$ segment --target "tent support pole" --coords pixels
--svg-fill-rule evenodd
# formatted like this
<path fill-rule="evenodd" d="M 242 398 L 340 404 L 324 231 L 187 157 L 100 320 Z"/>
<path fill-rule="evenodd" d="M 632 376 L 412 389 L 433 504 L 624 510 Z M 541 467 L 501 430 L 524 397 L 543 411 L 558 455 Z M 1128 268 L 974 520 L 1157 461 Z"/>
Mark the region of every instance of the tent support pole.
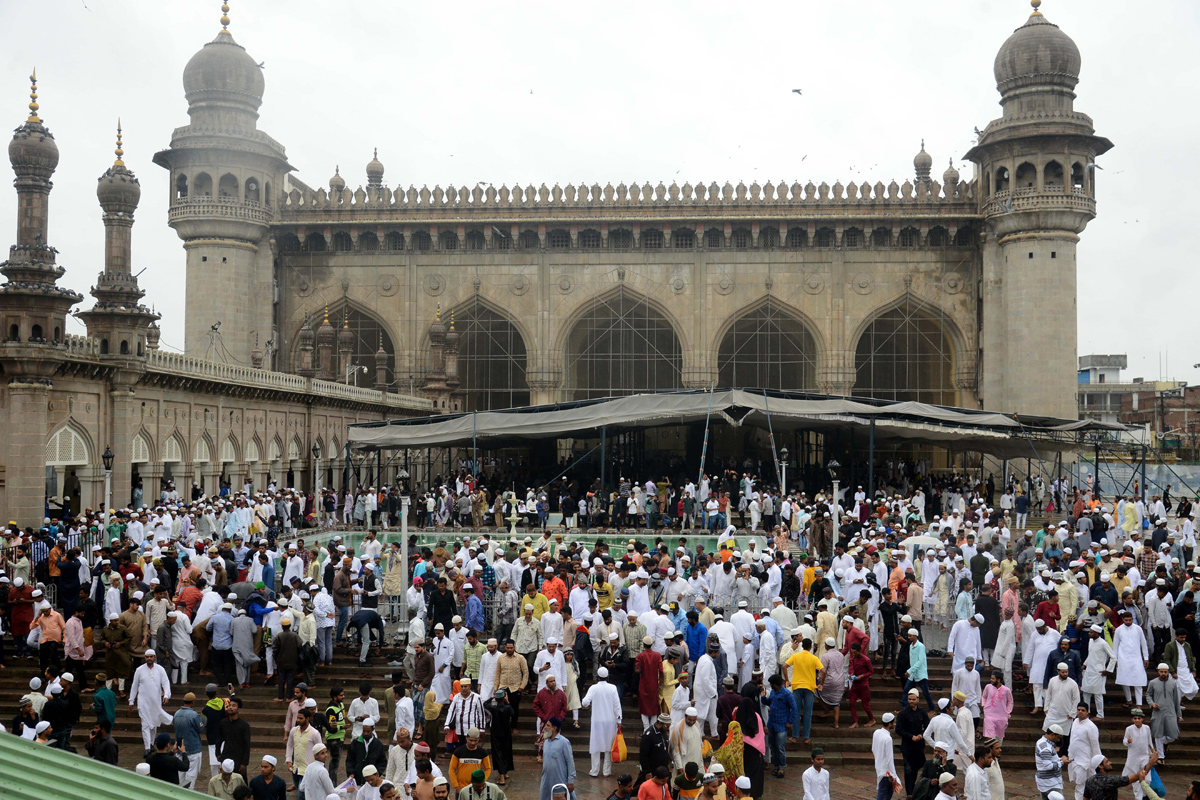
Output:
<path fill-rule="evenodd" d="M 710 395 L 705 424 L 704 436 L 698 476 L 697 483 L 697 487 L 702 481 L 705 470 L 706 455 L 709 437 L 711 414 L 713 399 L 715 392 L 715 380 L 710 383 Z"/>
<path fill-rule="evenodd" d="M 873 503 L 874 493 L 874 462 L 875 440 L 875 420 L 873 416 L 870 420 L 868 450 L 868 504 Z"/>
<path fill-rule="evenodd" d="M 601 458 L 600 479 L 601 503 L 603 508 L 607 508 L 607 502 L 605 498 L 606 462 L 606 426 L 602 426 L 601 433 Z"/>
<path fill-rule="evenodd" d="M 772 421 L 769 409 L 769 402 L 766 390 L 764 388 L 763 393 L 764 404 L 768 423 L 770 445 L 771 443 L 772 456 L 776 471 L 777 484 L 782 486 L 782 476 L 779 459 L 777 453 Z"/>

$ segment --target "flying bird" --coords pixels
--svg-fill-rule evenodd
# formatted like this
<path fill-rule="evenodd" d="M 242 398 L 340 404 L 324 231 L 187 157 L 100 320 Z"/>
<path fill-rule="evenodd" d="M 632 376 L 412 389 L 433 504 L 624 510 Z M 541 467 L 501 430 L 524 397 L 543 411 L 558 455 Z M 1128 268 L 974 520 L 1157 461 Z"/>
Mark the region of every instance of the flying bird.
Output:
<path fill-rule="evenodd" d="M 1086 166 L 1086 170 L 1092 170 L 1099 169 L 1103 170 L 1103 167 L 1095 163 L 1091 163 Z"/>
<path fill-rule="evenodd" d="M 802 89 L 793 89 L 792 92 L 798 95 L 802 95 Z"/>
<path fill-rule="evenodd" d="M 802 162 L 807 158 L 807 154 L 803 156 L 801 160 Z"/>
<path fill-rule="evenodd" d="M 981 130 L 976 126 L 974 128 L 974 133 L 978 136 L 982 136 L 983 134 Z"/>
<path fill-rule="evenodd" d="M 265 61 L 261 61 L 256 65 L 261 69 L 265 69 Z"/>

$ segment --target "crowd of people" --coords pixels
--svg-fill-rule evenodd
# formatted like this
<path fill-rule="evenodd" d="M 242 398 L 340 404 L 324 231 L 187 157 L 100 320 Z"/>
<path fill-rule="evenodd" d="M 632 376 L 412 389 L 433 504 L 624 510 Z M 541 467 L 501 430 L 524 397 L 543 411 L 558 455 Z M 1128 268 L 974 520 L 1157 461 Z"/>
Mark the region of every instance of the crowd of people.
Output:
<path fill-rule="evenodd" d="M 72 750 L 88 693 L 96 721 L 84 746 L 92 758 L 117 763 L 116 705 L 127 702 L 140 719 L 145 772 L 193 788 L 208 756 L 210 795 L 276 798 L 293 789 L 311 799 L 354 788 L 358 797 L 501 799 L 514 763 L 513 731 L 535 733 L 542 800 L 574 796 L 576 749 L 566 732 L 587 724 L 589 775 L 611 777 L 626 732 L 639 734 L 635 770 L 617 777 L 616 799 L 764 797 L 768 777 L 786 779 L 790 745 L 806 749 L 803 792 L 817 800 L 832 796 L 822 748 L 811 746 L 814 717 L 870 730 L 879 798 L 998 800 L 1005 795 L 1000 759 L 1009 719 L 1027 704 L 1045 731 L 1035 748 L 1036 785 L 1045 798 L 1073 783 L 1077 798 L 1106 799 L 1122 780 L 1141 799 L 1180 733 L 1184 702 L 1198 694 L 1194 512 L 1186 499 L 1169 516 L 1170 499 L 1106 498 L 1084 486 L 1056 500 L 1063 520 L 1024 531 L 1014 524 L 1035 484 L 1006 481 L 995 508 L 993 487 L 948 478 L 875 492 L 782 492 L 731 470 L 718 480 L 684 484 L 619 482 L 615 514 L 626 524 L 718 531 L 713 552 L 687 535 L 614 540 L 583 535 L 594 522 L 588 493 L 559 497 L 562 525 L 545 526 L 540 493 L 490 495 L 465 474 L 414 497 L 416 511 L 447 530 L 523 518 L 538 530 L 448 536 L 430 547 L 388 538 L 396 490 L 358 492 L 341 502 L 342 513 L 380 527 L 351 543 L 336 531 L 305 543 L 305 503 L 289 489 L 185 500 L 165 493 L 162 506 L 111 514 L 101 539 L 85 549 L 95 516 L 47 522 L 39 532 L 7 528 L 0 599 L 0 667 L 11 636 L 14 658 L 38 666 L 9 733 Z M 255 766 L 240 693 L 262 676 L 275 687 L 283 718 L 281 746 Z M 1120 775 L 1102 751 L 1097 731 L 1109 678 L 1123 688 L 1129 720 Z M 331 664 L 337 647 L 352 648 L 361 664 L 390 652 L 391 684 L 381 695 L 365 680 L 350 700 Z M 925 637 L 935 629 L 946 633 L 953 685 L 935 701 Z M 312 502 L 317 527 L 338 519 L 336 492 Z M 873 676 L 902 680 L 900 697 L 871 697 Z M 745 511 L 750 533 L 737 531 L 732 517 Z"/>

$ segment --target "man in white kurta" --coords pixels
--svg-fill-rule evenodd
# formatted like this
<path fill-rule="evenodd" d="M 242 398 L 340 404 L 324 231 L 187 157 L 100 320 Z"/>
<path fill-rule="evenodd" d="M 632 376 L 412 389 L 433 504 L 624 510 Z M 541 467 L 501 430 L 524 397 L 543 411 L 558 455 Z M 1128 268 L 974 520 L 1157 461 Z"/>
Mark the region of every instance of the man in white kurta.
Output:
<path fill-rule="evenodd" d="M 671 698 L 670 713 L 672 727 L 684 719 L 687 709 L 692 706 L 690 680 L 689 673 L 681 671 L 678 676 L 678 684 Z"/>
<path fill-rule="evenodd" d="M 700 724 L 708 724 L 709 736 L 716 737 L 718 728 L 717 709 L 718 687 L 718 678 L 716 670 L 716 663 L 712 655 L 705 653 L 699 658 L 695 672 L 695 677 L 693 689 L 693 696 Z M 718 652 L 717 648 L 712 648 L 709 652 Z"/>
<path fill-rule="evenodd" d="M 965 748 L 956 752 L 954 756 L 954 761 L 960 771 L 965 771 L 974 761 L 975 735 L 975 719 L 967 706 L 961 705 L 965 699 L 962 692 L 955 692 L 954 697 L 954 703 L 958 706 L 955 715 L 955 724 Z"/>
<path fill-rule="evenodd" d="M 1092 709 L 1094 719 L 1104 719 L 1104 694 L 1106 689 L 1107 675 L 1114 670 L 1116 661 L 1113 651 L 1102 636 L 1103 628 L 1098 625 L 1092 625 L 1088 632 L 1090 639 L 1087 658 L 1083 665 L 1081 691 L 1083 699 Z"/>
<path fill-rule="evenodd" d="M 622 722 L 623 715 L 620 697 L 615 686 L 607 682 L 609 673 L 606 667 L 600 667 L 597 672 L 597 682 L 590 687 L 581 702 L 582 707 L 591 709 L 591 726 L 589 746 L 591 757 L 590 776 L 595 777 L 600 776 L 602 765 L 604 776 L 610 776 L 612 767 L 611 752 L 616 735 Z"/>
<path fill-rule="evenodd" d="M 1095 723 L 1091 720 L 1088 709 L 1081 704 L 1076 713 L 1076 718 L 1073 724 L 1067 753 L 1070 759 L 1068 766 L 1068 775 L 1075 784 L 1075 800 L 1083 800 L 1085 784 L 1088 778 L 1096 772 L 1091 764 L 1093 757 L 1102 754 L 1099 739 L 1099 731 Z"/>
<path fill-rule="evenodd" d="M 692 762 L 698 765 L 703 765 L 703 757 L 702 753 L 703 741 L 697 713 L 694 708 L 690 708 L 686 711 L 684 720 L 672 727 L 670 735 L 670 750 L 672 767 L 675 772 L 682 773 L 687 763 Z"/>
<path fill-rule="evenodd" d="M 758 669 L 762 672 L 764 685 L 769 682 L 770 677 L 778 672 L 778 650 L 773 635 L 766 628 L 765 620 L 761 619 L 756 622 L 759 634 L 758 655 Z"/>
<path fill-rule="evenodd" d="M 141 723 L 143 743 L 147 751 L 151 750 L 160 725 L 172 725 L 173 717 L 164 711 L 163 703 L 171 698 L 171 688 L 167 672 L 161 665 L 157 664 L 155 651 L 148 649 L 145 653 L 145 663 L 135 670 L 129 692 L 129 705 L 137 707 Z"/>
<path fill-rule="evenodd" d="M 1060 636 L 1057 630 L 1046 625 L 1045 621 L 1040 619 L 1036 622 L 1034 635 L 1023 639 L 1022 644 L 1023 652 L 1027 646 L 1031 655 L 1031 660 L 1029 666 L 1029 680 L 1032 688 L 1035 708 L 1042 708 L 1044 704 L 1044 682 L 1046 665 L 1051 652 L 1058 647 Z"/>
<path fill-rule="evenodd" d="M 1133 624 L 1132 613 L 1127 610 L 1123 612 L 1122 623 L 1114 632 L 1112 648 L 1116 659 L 1115 682 L 1123 688 L 1126 701 L 1131 701 L 1131 688 L 1136 691 L 1136 703 L 1139 707 L 1143 701 L 1144 688 L 1147 684 L 1147 675 L 1149 652 L 1144 630 Z"/>
<path fill-rule="evenodd" d="M 963 740 L 953 714 L 958 709 L 951 709 L 949 699 L 941 698 L 938 702 L 940 712 L 931 719 L 924 732 L 924 738 L 930 748 L 934 748 L 937 743 L 941 742 L 950 744 L 947 753 L 952 756 L 956 753 L 966 754 L 969 758 L 974 750 L 974 741 L 969 744 Z"/>
<path fill-rule="evenodd" d="M 566 668 L 564 656 L 558 648 L 559 641 L 556 637 L 546 640 L 546 648 L 540 651 L 534 663 L 534 671 L 538 680 L 538 691 L 546 687 L 546 681 L 549 676 L 554 676 L 560 688 L 566 686 Z"/>
<path fill-rule="evenodd" d="M 948 654 L 953 655 L 952 671 L 956 672 L 963 667 L 967 656 L 972 656 L 978 661 L 982 656 L 982 650 L 980 632 L 979 628 L 984 619 L 983 614 L 977 614 L 966 619 L 957 621 L 951 629 L 946 649 Z"/>
<path fill-rule="evenodd" d="M 981 687 L 980 673 L 975 668 L 974 658 L 969 656 L 963 668 L 954 672 L 951 689 L 952 694 L 963 693 L 964 697 L 964 704 L 971 712 L 974 719 L 978 720 L 980 715 Z"/>
<path fill-rule="evenodd" d="M 430 649 L 434 657 L 434 665 L 435 671 L 430 688 L 434 693 L 436 703 L 444 705 L 450 702 L 452 691 L 452 664 L 454 647 L 450 640 L 444 636 L 444 626 L 440 623 L 435 626 L 435 637 L 431 643 Z"/>
<path fill-rule="evenodd" d="M 479 696 L 486 699 L 492 698 L 494 691 L 497 663 L 499 658 L 498 641 L 494 637 L 487 640 L 486 651 L 481 657 L 479 671 Z"/>
<path fill-rule="evenodd" d="M 1045 717 L 1043 723 L 1043 730 L 1047 730 L 1056 723 L 1062 728 L 1065 736 L 1071 736 L 1072 725 L 1080 698 L 1079 686 L 1069 677 L 1069 669 L 1067 663 L 1059 663 L 1056 677 L 1051 678 L 1045 689 Z"/>

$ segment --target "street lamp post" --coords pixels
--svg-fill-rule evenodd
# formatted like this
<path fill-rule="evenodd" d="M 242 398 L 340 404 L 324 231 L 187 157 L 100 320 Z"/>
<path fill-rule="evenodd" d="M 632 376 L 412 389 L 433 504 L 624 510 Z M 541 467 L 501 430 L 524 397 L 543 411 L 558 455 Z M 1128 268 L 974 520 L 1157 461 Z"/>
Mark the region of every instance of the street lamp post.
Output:
<path fill-rule="evenodd" d="M 830 476 L 832 478 L 833 494 L 832 498 L 833 502 L 832 507 L 832 528 L 830 540 L 829 556 L 832 558 L 839 527 L 840 507 L 838 501 L 838 495 L 840 482 L 837 471 L 841 464 L 832 458 L 827 465 Z"/>
<path fill-rule="evenodd" d="M 107 446 L 102 456 L 102 461 L 105 472 L 104 516 L 104 525 L 106 530 L 110 523 L 111 497 L 111 488 L 112 468 L 115 457 L 111 450 L 111 446 Z"/>
<path fill-rule="evenodd" d="M 313 483 L 315 500 L 318 504 L 318 508 L 323 509 L 323 504 L 321 501 L 321 494 L 320 465 L 321 449 L 319 443 L 314 442 L 311 450 L 314 460 Z"/>
<path fill-rule="evenodd" d="M 407 469 L 402 467 L 396 475 L 401 484 L 401 572 L 406 588 L 408 584 L 408 512 L 410 503 L 409 482 L 410 475 Z M 398 629 L 404 631 L 406 636 L 408 627 L 407 612 L 407 590 L 401 593 L 400 612 L 400 618 L 398 622 Z"/>
<path fill-rule="evenodd" d="M 781 483 L 780 492 L 781 498 L 787 496 L 786 481 L 787 476 L 788 456 L 789 452 L 787 447 L 785 446 L 780 449 L 780 454 L 782 462 Z"/>

